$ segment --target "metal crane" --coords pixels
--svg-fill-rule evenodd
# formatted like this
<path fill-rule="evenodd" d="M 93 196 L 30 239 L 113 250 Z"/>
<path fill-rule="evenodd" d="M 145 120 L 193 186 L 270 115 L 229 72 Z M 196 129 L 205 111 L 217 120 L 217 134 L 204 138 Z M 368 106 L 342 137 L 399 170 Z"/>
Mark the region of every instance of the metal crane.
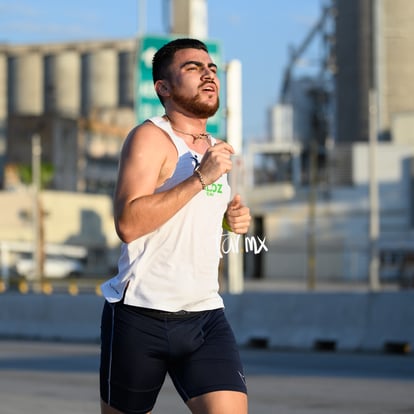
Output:
<path fill-rule="evenodd" d="M 300 57 L 305 51 L 309 45 L 312 41 L 316 34 L 322 30 L 327 20 L 330 15 L 332 10 L 332 6 L 325 6 L 321 16 L 299 47 L 291 50 L 290 57 L 288 64 L 285 69 L 280 94 L 280 103 L 286 103 L 287 95 L 289 89 L 292 76 L 292 72 L 295 65 Z"/>

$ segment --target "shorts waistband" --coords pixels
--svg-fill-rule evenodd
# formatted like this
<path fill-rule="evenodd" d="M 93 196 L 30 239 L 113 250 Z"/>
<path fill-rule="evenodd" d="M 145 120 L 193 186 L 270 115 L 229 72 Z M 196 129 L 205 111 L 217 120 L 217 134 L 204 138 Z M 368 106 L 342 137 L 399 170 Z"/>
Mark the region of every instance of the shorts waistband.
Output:
<path fill-rule="evenodd" d="M 127 307 L 133 309 L 135 312 L 154 317 L 159 318 L 187 318 L 192 316 L 199 315 L 203 313 L 203 311 L 192 311 L 180 310 L 175 312 L 159 310 L 155 309 L 140 307 L 122 304 Z"/>

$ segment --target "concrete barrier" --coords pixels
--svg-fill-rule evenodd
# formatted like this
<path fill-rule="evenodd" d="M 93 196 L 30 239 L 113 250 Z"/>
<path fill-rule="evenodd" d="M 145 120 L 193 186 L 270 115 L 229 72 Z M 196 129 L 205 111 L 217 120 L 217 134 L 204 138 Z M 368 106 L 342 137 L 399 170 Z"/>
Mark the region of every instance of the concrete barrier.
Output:
<path fill-rule="evenodd" d="M 250 292 L 237 296 L 226 296 L 227 314 L 239 343 L 245 345 L 255 341 L 273 348 L 300 349 L 310 349 L 324 343 L 338 350 L 363 351 L 381 351 L 390 344 L 403 345 L 405 350 L 410 350 L 414 343 L 414 291 L 366 293 L 297 293 L 263 293 Z"/>
<path fill-rule="evenodd" d="M 272 348 L 291 349 L 310 349 L 326 347 L 330 349 L 353 351 L 382 351 L 388 349 L 402 349 L 406 352 L 411 352 L 414 344 L 414 291 L 400 291 L 402 292 L 357 293 L 341 292 L 337 293 L 325 292 L 248 292 L 238 295 L 223 294 L 226 307 L 226 314 L 233 327 L 239 345 L 260 345 Z M 103 302 L 103 297 L 87 294 L 75 296 L 64 294 L 45 295 L 41 294 L 31 294 L 23 295 L 11 292 L 0 295 L 0 337 L 77 341 L 99 341 L 100 319 Z"/>
<path fill-rule="evenodd" d="M 63 294 L 46 295 L 42 294 L 30 294 L 6 293 L 0 296 L 0 336 L 10 338 L 58 340 L 79 341 L 99 341 L 101 312 L 104 301 L 102 297 L 89 294 L 74 296 Z"/>

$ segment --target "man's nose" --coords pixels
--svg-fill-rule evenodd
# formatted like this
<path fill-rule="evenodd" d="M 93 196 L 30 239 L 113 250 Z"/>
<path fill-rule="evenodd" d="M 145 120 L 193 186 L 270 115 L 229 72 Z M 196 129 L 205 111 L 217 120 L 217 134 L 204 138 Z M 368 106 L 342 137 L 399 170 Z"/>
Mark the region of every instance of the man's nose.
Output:
<path fill-rule="evenodd" d="M 211 68 L 207 67 L 205 67 L 203 71 L 202 76 L 205 80 L 205 78 L 214 79 L 215 77 L 215 73 Z"/>

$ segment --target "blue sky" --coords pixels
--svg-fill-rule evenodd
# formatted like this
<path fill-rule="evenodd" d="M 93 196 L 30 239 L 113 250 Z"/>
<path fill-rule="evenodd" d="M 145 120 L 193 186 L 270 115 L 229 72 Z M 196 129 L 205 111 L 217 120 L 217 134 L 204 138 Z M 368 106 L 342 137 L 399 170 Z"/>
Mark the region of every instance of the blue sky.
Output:
<path fill-rule="evenodd" d="M 210 38 L 220 42 L 223 52 L 224 63 L 234 58 L 241 61 L 243 74 L 243 132 L 245 140 L 266 138 L 267 109 L 277 102 L 283 72 L 288 60 L 289 47 L 299 45 L 319 18 L 324 0 L 208 0 L 208 33 Z M 0 43 L 37 43 L 97 39 L 128 38 L 134 37 L 138 32 L 138 0 L 74 0 L 61 2 L 54 0 L 20 0 L 8 1 L 0 0 Z M 167 33 L 168 28 L 162 8 L 169 0 L 146 0 L 146 22 L 145 33 L 154 35 Z M 317 44 L 304 55 L 304 61 L 308 62 L 307 69 L 298 67 L 295 71 L 312 70 L 312 66 L 319 57 Z"/>

